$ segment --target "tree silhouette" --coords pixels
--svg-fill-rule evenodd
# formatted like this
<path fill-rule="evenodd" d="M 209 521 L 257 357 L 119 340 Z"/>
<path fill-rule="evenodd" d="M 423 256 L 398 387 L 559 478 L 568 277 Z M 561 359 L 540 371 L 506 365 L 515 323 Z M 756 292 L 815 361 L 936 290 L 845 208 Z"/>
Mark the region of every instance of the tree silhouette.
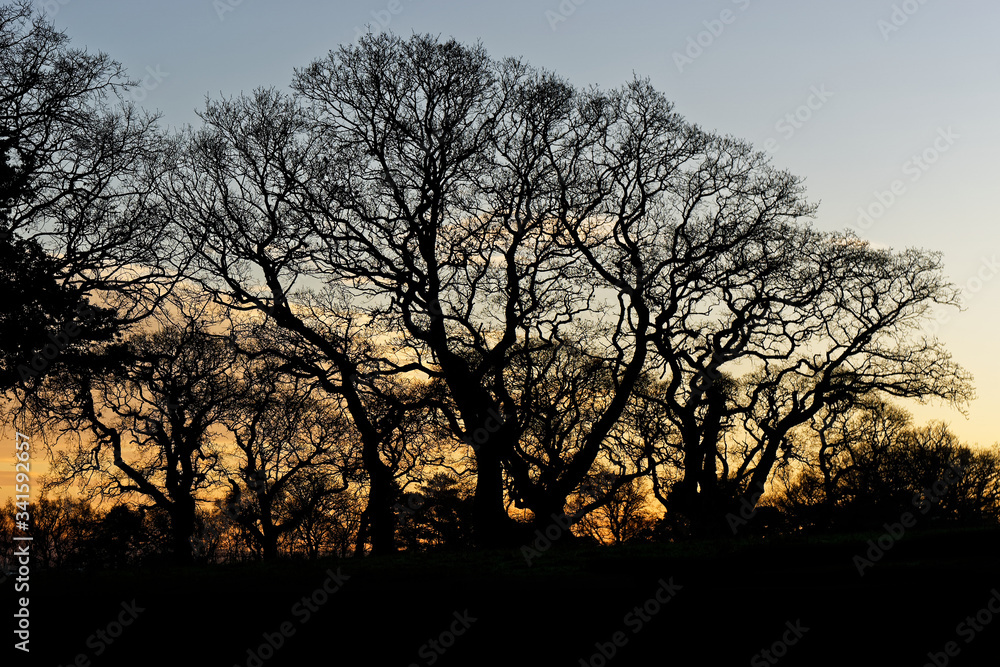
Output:
<path fill-rule="evenodd" d="M 601 544 L 619 544 L 651 536 L 653 527 L 652 517 L 646 507 L 649 496 L 646 489 L 644 476 L 633 477 L 621 484 L 618 473 L 609 467 L 602 466 L 592 473 L 582 486 L 575 503 L 584 506 L 599 500 L 601 505 L 580 520 L 577 526 L 581 533 Z"/>
<path fill-rule="evenodd" d="M 584 257 L 574 248 L 568 230 L 591 218 L 642 216 L 628 188 L 615 188 L 615 169 L 625 175 L 630 166 L 601 163 L 599 135 L 619 112 L 622 127 L 630 121 L 629 92 L 583 94 L 556 77 L 514 60 L 494 61 L 482 49 L 420 35 L 407 40 L 385 34 L 367 37 L 298 72 L 294 88 L 309 106 L 309 129 L 320 141 L 324 177 L 312 181 L 317 265 L 351 285 L 356 304 L 371 303 L 365 314 L 401 341 L 428 376 L 441 379 L 458 417 L 451 422 L 455 438 L 472 445 L 476 465 L 475 520 L 479 544 L 516 542 L 503 493 L 509 481 L 513 496 L 546 512 L 560 510 L 566 496 L 582 482 L 626 404 L 645 363 L 647 342 L 633 338 L 633 321 L 599 309 Z M 610 321 L 609 335 L 596 341 L 608 366 L 610 399 L 582 437 L 578 451 L 541 494 L 520 439 L 530 415 L 521 412 L 515 376 L 507 372 L 522 357 L 581 334 L 584 313 Z M 622 150 L 635 138 L 616 136 L 613 129 L 602 136 Z M 663 123 L 652 123 L 645 139 L 654 144 L 666 129 Z M 663 161 L 641 166 L 645 173 L 660 173 Z"/>
<path fill-rule="evenodd" d="M 350 441 L 352 434 L 340 407 L 327 400 L 309 383 L 300 378 L 284 375 L 279 370 L 280 361 L 265 357 L 242 361 L 237 365 L 239 396 L 229 414 L 223 419 L 233 436 L 239 456 L 234 472 L 239 482 L 228 478 L 232 493 L 225 500 L 224 507 L 231 508 L 231 518 L 246 526 L 260 546 L 264 558 L 277 558 L 279 540 L 296 529 L 309 516 L 325 505 L 326 496 L 346 491 L 353 467 Z"/>
<path fill-rule="evenodd" d="M 421 486 L 419 492 L 406 494 L 400 504 L 400 527 L 401 541 L 411 550 L 438 548 L 456 549 L 471 546 L 473 542 L 471 530 L 472 524 L 472 493 L 462 479 L 450 473 L 437 473 Z"/>
<path fill-rule="evenodd" d="M 151 226 L 139 178 L 155 160 L 156 142 L 152 119 L 127 106 L 115 110 L 107 100 L 129 87 L 120 65 L 103 54 L 96 55 L 68 47 L 68 38 L 35 13 L 31 3 L 22 1 L 0 6 L 0 304 L 0 346 L 0 389 L 29 388 L 55 365 L 88 362 L 92 344 L 106 342 L 116 329 L 116 321 L 149 313 L 138 302 L 155 298 L 157 278 L 139 268 L 154 265 L 152 254 L 133 243 Z"/>
<path fill-rule="evenodd" d="M 219 436 L 240 392 L 235 378 L 228 374 L 236 359 L 235 350 L 206 332 L 201 322 L 189 321 L 185 327 L 172 325 L 151 333 L 139 333 L 129 337 L 119 366 L 105 373 L 69 372 L 47 378 L 40 391 L 27 400 L 33 414 L 46 415 L 41 424 L 54 437 L 75 442 L 55 454 L 53 488 L 79 484 L 89 497 L 114 498 L 133 494 L 169 514 L 173 554 L 180 562 L 192 559 L 192 539 L 197 529 L 197 506 L 202 494 L 212 485 L 220 463 Z"/>
<path fill-rule="evenodd" d="M 395 486 L 392 469 L 382 457 L 382 449 L 391 448 L 394 434 L 411 410 L 424 410 L 428 401 L 419 396 L 413 406 L 395 394 L 395 378 L 413 369 L 382 341 L 383 331 L 344 300 L 344 285 L 321 270 L 312 260 L 311 214 L 303 208 L 309 196 L 303 185 L 323 176 L 315 157 L 314 140 L 303 136 L 304 120 L 288 99 L 272 91 L 258 91 L 252 96 L 210 104 L 204 113 L 205 130 L 184 138 L 175 152 L 176 161 L 161 187 L 169 215 L 187 241 L 192 260 L 188 273 L 215 301 L 234 311 L 256 311 L 282 330 L 286 339 L 272 351 L 295 350 L 285 360 L 299 372 L 314 377 L 324 391 L 342 401 L 361 442 L 361 457 L 371 490 L 367 513 L 375 553 L 393 552 Z M 299 289 L 300 282 L 312 274 L 325 281 L 322 291 Z"/>
<path fill-rule="evenodd" d="M 15 389 L 22 420 L 33 419 L 64 449 L 54 452 L 59 488 L 80 483 L 88 497 L 146 504 L 148 508 L 117 510 L 107 525 L 168 522 L 172 550 L 180 560 L 252 550 L 269 559 L 284 551 L 392 554 L 400 540 L 407 548 L 520 545 L 525 534 L 509 509 L 529 509 L 538 530 L 570 506 L 583 531 L 606 543 L 647 535 L 646 500 L 660 501 L 673 535 L 728 533 L 727 515 L 754 510 L 767 483 L 801 472 L 781 502 L 805 523 L 834 526 L 896 511 L 950 465 L 969 471 L 935 506 L 935 517 L 997 516 L 995 454 L 964 448 L 943 424 L 916 428 L 887 398 L 935 399 L 961 406 L 973 396 L 970 376 L 922 326 L 933 307 L 960 305 L 936 252 L 877 248 L 849 233 L 818 231 L 801 179 L 777 168 L 749 143 L 705 131 L 681 117 L 648 80 L 636 79 L 614 90 L 582 89 L 519 60 L 490 58 L 483 47 L 427 36 L 368 35 L 295 72 L 291 95 L 268 89 L 206 103 L 200 127 L 161 137 L 152 118 L 121 100 L 129 85 L 118 62 L 78 50 L 22 2 L 0 8 L 0 382 L 0 390 Z M 61 508 L 44 505 L 45 549 L 60 563 Z M 185 313 L 186 301 L 220 307 L 221 318 Z M 121 544 L 99 558 L 126 563 Z M 220 511 L 204 513 L 198 505 L 222 497 Z"/>
<path fill-rule="evenodd" d="M 799 445 L 808 452 L 805 463 L 780 497 L 779 506 L 796 521 L 821 528 L 876 528 L 908 511 L 940 520 L 973 522 L 995 520 L 1000 476 L 996 450 L 983 450 L 965 445 L 940 421 L 917 427 L 908 412 L 873 395 L 858 401 L 829 407 L 813 418 Z"/>

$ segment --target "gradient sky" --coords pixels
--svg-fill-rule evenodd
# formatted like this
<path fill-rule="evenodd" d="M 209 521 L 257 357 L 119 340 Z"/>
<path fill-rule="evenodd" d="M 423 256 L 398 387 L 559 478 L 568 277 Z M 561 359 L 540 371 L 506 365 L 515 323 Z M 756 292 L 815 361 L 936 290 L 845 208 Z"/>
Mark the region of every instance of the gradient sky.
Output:
<path fill-rule="evenodd" d="M 578 85 L 618 86 L 635 75 L 648 76 L 687 119 L 711 130 L 747 139 L 772 152 L 775 164 L 807 179 L 809 197 L 822 203 L 815 225 L 828 230 L 857 226 L 859 206 L 877 213 L 859 234 L 875 243 L 900 248 L 913 246 L 942 251 L 951 280 L 966 288 L 967 309 L 935 327 L 959 363 L 974 373 L 979 398 L 971 406 L 968 419 L 949 407 L 918 408 L 917 419 L 944 418 L 964 440 L 988 445 L 1000 439 L 1000 358 L 994 345 L 1000 325 L 997 303 L 1000 287 L 1000 229 L 993 195 L 997 182 L 1000 46 L 995 38 L 1000 9 L 995 0 L 845 0 L 823 3 L 786 0 L 715 0 L 683 3 L 624 0 L 564 0 L 475 3 L 439 0 L 364 0 L 357 2 L 234 0 L 50 0 L 38 3 L 77 45 L 108 53 L 146 83 L 141 104 L 162 111 L 166 126 L 193 124 L 206 96 L 232 95 L 261 85 L 287 88 L 293 70 L 356 38 L 366 24 L 404 34 L 429 32 L 471 43 L 480 39 L 492 57 L 521 56 L 534 65 L 550 69 Z M 895 200 L 879 214 L 878 193 L 890 193 L 896 180 Z M 924 154 L 931 164 L 912 161 Z"/>

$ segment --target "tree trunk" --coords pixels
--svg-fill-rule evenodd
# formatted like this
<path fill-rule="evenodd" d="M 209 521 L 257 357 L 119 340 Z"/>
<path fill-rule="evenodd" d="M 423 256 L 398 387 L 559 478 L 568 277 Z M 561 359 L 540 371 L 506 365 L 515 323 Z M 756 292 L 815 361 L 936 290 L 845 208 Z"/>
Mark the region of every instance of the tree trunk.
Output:
<path fill-rule="evenodd" d="M 260 537 L 262 552 L 263 560 L 276 560 L 278 556 L 278 531 L 273 521 L 273 507 L 268 493 L 262 488 L 257 494 L 260 511 Z"/>
<path fill-rule="evenodd" d="M 395 538 L 395 513 L 393 509 L 394 497 L 394 482 L 386 467 L 379 459 L 373 469 L 369 469 L 370 483 L 368 505 L 372 551 L 372 555 L 379 556 L 392 554 L 396 552 Z"/>
<path fill-rule="evenodd" d="M 195 521 L 192 501 L 190 508 L 176 505 L 170 509 L 172 536 L 173 559 L 180 564 L 191 564 L 194 560 L 194 550 L 192 542 L 195 530 Z"/>
<path fill-rule="evenodd" d="M 370 513 L 367 506 L 360 515 L 353 556 L 359 558 L 364 556 L 366 543 L 368 538 L 369 520 Z"/>
<path fill-rule="evenodd" d="M 278 535 L 272 530 L 265 530 L 262 534 L 262 542 L 263 556 L 264 560 L 276 560 L 278 557 Z"/>
<path fill-rule="evenodd" d="M 494 449 L 481 447 L 476 451 L 477 473 L 476 487 L 473 502 L 473 538 L 476 546 L 482 548 L 494 548 L 512 546 L 517 540 L 513 530 L 513 523 L 506 511 L 503 500 L 503 488 L 502 465 Z"/>
<path fill-rule="evenodd" d="M 566 498 L 551 493 L 529 506 L 534 515 L 531 532 L 534 540 L 535 531 L 541 531 L 555 548 L 571 545 L 576 540 L 565 517 L 565 510 Z"/>

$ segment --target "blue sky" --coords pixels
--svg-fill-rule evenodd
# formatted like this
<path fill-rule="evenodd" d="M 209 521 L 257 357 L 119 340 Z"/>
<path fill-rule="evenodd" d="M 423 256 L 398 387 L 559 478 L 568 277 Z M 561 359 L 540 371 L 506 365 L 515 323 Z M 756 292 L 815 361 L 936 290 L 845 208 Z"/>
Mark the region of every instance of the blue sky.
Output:
<path fill-rule="evenodd" d="M 107 52 L 146 84 L 141 104 L 162 111 L 165 125 L 193 124 L 206 96 L 232 95 L 259 86 L 287 87 L 293 71 L 354 37 L 367 24 L 401 33 L 429 32 L 471 43 L 480 39 L 492 56 L 521 56 L 580 85 L 618 86 L 636 74 L 649 77 L 685 117 L 707 129 L 748 139 L 771 151 L 776 165 L 806 178 L 810 198 L 821 203 L 816 225 L 826 230 L 858 226 L 859 208 L 870 212 L 858 233 L 876 243 L 899 248 L 913 246 L 943 251 L 950 278 L 965 289 L 968 309 L 933 327 L 963 365 L 975 374 L 979 398 L 971 407 L 969 419 L 946 407 L 916 410 L 919 419 L 945 418 L 966 441 L 990 444 L 1000 439 L 1000 359 L 995 346 L 1000 325 L 1000 229 L 994 196 L 998 177 L 1000 86 L 1000 47 L 996 35 L 1000 4 L 983 0 L 845 0 L 823 3 L 782 0 L 714 0 L 684 3 L 625 0 L 556 0 L 477 3 L 436 0 L 364 0 L 352 3 L 299 0 L 115 0 L 111 1 L 49 0 L 38 3 L 77 45 Z"/>

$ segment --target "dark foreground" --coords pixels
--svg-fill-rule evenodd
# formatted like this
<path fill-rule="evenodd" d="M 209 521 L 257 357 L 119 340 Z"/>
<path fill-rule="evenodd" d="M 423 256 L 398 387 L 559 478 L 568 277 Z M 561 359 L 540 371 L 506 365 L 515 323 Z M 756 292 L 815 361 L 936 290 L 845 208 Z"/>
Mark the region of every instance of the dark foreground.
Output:
<path fill-rule="evenodd" d="M 906 533 L 860 576 L 854 560 L 877 534 L 771 542 L 751 541 L 548 551 L 536 557 L 529 568 L 519 551 L 263 565 L 119 572 L 35 573 L 31 579 L 31 655 L 12 650 L 13 581 L 3 583 L 6 665 L 153 665 L 271 667 L 277 665 L 582 665 L 773 665 L 994 665 L 1000 663 L 1000 612 L 1000 571 L 1000 530 L 931 531 Z"/>

